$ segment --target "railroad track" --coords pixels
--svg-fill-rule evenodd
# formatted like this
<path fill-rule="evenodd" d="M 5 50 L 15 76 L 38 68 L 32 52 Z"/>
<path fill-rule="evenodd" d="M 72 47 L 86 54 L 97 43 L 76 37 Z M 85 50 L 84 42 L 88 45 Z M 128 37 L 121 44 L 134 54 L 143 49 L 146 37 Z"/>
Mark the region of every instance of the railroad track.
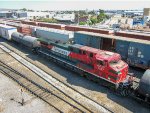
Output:
<path fill-rule="evenodd" d="M 80 113 L 84 112 L 84 111 L 80 109 L 63 99 L 59 97 L 55 94 L 49 90 L 43 87 L 31 80 L 21 73 L 4 63 L 5 62 L 0 61 L 0 72 L 4 74 L 15 81 L 16 82 L 30 92 L 34 95 L 41 99 L 47 103 L 51 106 L 55 108 L 58 112 L 62 113 L 64 112 L 68 112 L 68 108 L 65 109 L 61 108 L 63 109 L 58 108 L 54 105 L 52 103 L 51 99 L 53 98 L 57 99 L 54 101 L 58 101 L 58 103 L 60 103 L 59 101 L 63 101 L 63 102 L 62 105 L 59 106 L 64 106 L 63 104 L 67 104 L 72 107 L 71 113 L 72 112 L 77 112 L 75 113 L 79 112 L 77 113 L 82 112 Z"/>
<path fill-rule="evenodd" d="M 58 79 L 53 77 L 47 73 L 43 70 L 40 69 L 36 66 L 30 62 L 26 59 L 23 58 L 14 52 L 13 52 L 9 49 L 1 45 L 0 46 L 1 49 L 13 57 L 33 72 L 43 79 L 58 90 L 65 95 L 66 95 L 75 102 L 79 104 L 79 105 L 83 107 L 82 108 L 86 109 L 86 111 L 91 112 L 104 112 L 108 113 L 109 112 L 113 112 L 107 108 L 103 105 L 99 103 L 85 95 L 73 88 L 69 85 L 65 83 L 64 83 Z"/>

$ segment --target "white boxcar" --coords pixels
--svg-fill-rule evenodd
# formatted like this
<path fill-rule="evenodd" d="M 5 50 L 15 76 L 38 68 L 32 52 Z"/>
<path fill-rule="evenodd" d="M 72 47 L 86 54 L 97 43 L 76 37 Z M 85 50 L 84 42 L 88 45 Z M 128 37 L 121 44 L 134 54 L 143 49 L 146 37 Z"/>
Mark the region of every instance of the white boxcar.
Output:
<path fill-rule="evenodd" d="M 13 32 L 17 32 L 17 28 L 11 26 L 0 24 L 0 35 L 3 39 L 4 38 L 8 40 L 11 40 L 11 35 Z"/>
<path fill-rule="evenodd" d="M 70 31 L 61 30 L 49 28 L 44 28 L 40 27 L 42 28 L 38 27 L 40 28 L 36 28 L 36 35 L 38 38 L 42 38 L 51 40 L 52 41 L 56 41 L 60 43 L 66 43 L 70 41 L 74 38 L 74 33 Z"/>

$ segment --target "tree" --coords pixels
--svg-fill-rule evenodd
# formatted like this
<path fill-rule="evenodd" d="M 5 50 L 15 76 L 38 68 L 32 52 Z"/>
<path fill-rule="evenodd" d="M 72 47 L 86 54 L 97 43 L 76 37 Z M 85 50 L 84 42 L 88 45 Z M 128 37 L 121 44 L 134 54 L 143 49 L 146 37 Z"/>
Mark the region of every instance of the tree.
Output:
<path fill-rule="evenodd" d="M 86 25 L 88 23 L 84 22 L 79 22 L 79 25 Z"/>
<path fill-rule="evenodd" d="M 104 13 L 104 10 L 100 9 L 99 8 L 99 13 Z"/>
<path fill-rule="evenodd" d="M 39 20 L 43 22 L 54 23 L 58 23 L 58 21 L 56 19 L 52 18 L 42 18 Z"/>
<path fill-rule="evenodd" d="M 27 10 L 28 9 L 24 8 L 20 10 L 27 11 Z"/>
<path fill-rule="evenodd" d="M 100 14 L 97 16 L 97 18 L 98 22 L 102 22 L 104 19 L 108 18 L 106 14 L 105 15 L 104 10 L 99 9 Z"/>
<path fill-rule="evenodd" d="M 29 12 L 34 12 L 34 10 L 32 10 L 28 9 Z"/>
<path fill-rule="evenodd" d="M 88 14 L 95 15 L 95 11 L 93 10 L 89 12 L 88 13 Z"/>
<path fill-rule="evenodd" d="M 97 23 L 97 18 L 93 17 L 90 18 L 91 23 L 89 24 L 93 24 L 92 25 Z"/>
<path fill-rule="evenodd" d="M 78 12 L 80 16 L 84 16 L 87 15 L 86 11 L 82 10 L 78 10 L 80 11 Z"/>

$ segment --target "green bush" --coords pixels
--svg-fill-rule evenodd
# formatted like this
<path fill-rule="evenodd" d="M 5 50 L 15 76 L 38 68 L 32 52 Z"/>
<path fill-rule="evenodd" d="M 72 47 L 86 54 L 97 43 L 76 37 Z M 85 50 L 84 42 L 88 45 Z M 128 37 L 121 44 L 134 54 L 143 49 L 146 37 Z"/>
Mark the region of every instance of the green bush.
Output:
<path fill-rule="evenodd" d="M 56 19 L 50 18 L 43 18 L 39 20 L 43 22 L 53 23 L 57 23 L 58 21 Z"/>
<path fill-rule="evenodd" d="M 86 25 L 88 23 L 84 22 L 79 22 L 79 25 Z"/>

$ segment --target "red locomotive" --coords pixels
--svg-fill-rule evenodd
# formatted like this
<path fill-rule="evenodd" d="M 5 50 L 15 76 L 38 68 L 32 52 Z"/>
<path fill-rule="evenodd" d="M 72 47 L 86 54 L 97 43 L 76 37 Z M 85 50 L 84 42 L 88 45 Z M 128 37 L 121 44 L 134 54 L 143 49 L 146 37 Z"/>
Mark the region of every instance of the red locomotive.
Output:
<path fill-rule="evenodd" d="M 63 44 L 57 43 L 43 39 L 39 39 L 41 46 L 38 52 L 48 54 L 52 56 L 56 59 L 58 59 L 66 62 L 64 64 L 64 67 L 66 63 L 71 66 L 67 66 L 73 70 L 77 70 L 80 74 L 85 75 L 89 78 L 90 77 L 95 80 L 99 82 L 102 82 L 102 80 L 106 82 L 107 82 L 107 86 L 114 87 L 115 85 L 115 89 L 117 87 L 122 83 L 122 84 L 126 82 L 127 83 L 128 76 L 127 78 L 128 71 L 128 64 L 121 60 L 121 56 L 119 54 L 107 51 L 97 49 L 81 45 L 77 44 L 71 44 L 73 45 L 67 44 Z M 76 68 L 78 69 L 73 69 Z"/>
<path fill-rule="evenodd" d="M 96 74 L 98 76 L 102 77 L 115 83 L 119 83 L 125 80 L 128 72 L 128 65 L 123 61 L 121 59 L 120 55 L 116 53 L 105 51 L 89 47 L 85 46 L 81 46 L 81 45 L 76 44 L 72 46 L 70 46 L 74 49 L 78 49 L 79 51 L 79 53 L 77 53 L 73 51 L 70 52 L 69 57 L 73 58 L 71 59 L 76 59 L 81 62 L 78 62 L 77 65 L 78 67 L 83 69 L 89 72 Z M 88 68 L 87 64 L 88 65 L 92 66 L 90 67 L 92 68 Z"/>

